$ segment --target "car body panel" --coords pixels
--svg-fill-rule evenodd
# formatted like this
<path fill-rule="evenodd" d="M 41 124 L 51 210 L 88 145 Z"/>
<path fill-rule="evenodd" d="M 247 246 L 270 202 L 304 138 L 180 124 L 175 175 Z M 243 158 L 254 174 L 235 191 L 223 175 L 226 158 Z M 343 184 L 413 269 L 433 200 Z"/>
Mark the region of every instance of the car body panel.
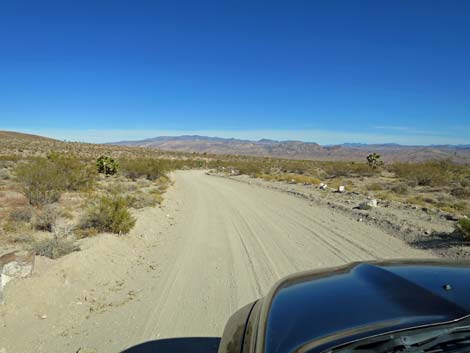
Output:
<path fill-rule="evenodd" d="M 462 319 L 470 314 L 470 262 L 434 261 L 396 261 L 361 263 L 355 263 L 340 267 L 296 274 L 288 277 L 277 283 L 266 297 L 258 304 L 259 308 L 251 311 L 244 319 L 245 324 L 257 322 L 257 331 L 248 338 L 242 337 L 237 352 L 256 353 L 322 352 L 326 349 L 352 341 L 390 332 L 451 322 Z M 219 349 L 219 353 L 225 353 L 223 349 Z"/>

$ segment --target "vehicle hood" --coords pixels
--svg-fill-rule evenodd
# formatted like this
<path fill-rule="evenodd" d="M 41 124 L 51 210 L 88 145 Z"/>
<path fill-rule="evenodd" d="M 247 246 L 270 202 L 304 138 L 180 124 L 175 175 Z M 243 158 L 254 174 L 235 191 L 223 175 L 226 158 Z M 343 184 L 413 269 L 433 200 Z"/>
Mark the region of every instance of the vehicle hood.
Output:
<path fill-rule="evenodd" d="M 278 283 L 264 301 L 260 314 L 260 324 L 258 335 L 257 352 L 268 353 L 319 352 L 337 345 L 383 333 L 423 326 L 450 322 L 470 315 L 470 263 L 436 262 L 396 262 L 357 263 L 329 270 L 304 273 L 292 276 Z"/>

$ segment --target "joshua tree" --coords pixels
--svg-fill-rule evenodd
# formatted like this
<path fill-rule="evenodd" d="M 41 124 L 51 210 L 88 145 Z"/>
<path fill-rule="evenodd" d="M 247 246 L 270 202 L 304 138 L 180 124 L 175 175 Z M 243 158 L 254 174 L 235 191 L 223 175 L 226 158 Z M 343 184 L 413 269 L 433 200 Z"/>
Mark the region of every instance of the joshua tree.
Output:
<path fill-rule="evenodd" d="M 373 168 L 375 168 L 378 166 L 383 164 L 383 161 L 380 160 L 381 156 L 375 153 L 371 153 L 366 157 L 367 159 L 368 165 Z"/>
<path fill-rule="evenodd" d="M 108 156 L 102 156 L 97 159 L 96 164 L 99 173 L 102 173 L 106 175 L 113 175 L 117 173 L 119 166 L 117 162 L 112 158 Z"/>

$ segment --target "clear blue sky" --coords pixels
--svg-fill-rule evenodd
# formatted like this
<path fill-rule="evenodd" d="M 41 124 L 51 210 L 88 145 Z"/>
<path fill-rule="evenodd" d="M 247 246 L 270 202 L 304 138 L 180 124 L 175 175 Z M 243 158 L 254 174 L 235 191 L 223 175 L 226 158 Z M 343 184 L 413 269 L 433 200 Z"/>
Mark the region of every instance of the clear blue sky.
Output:
<path fill-rule="evenodd" d="M 48 0 L 12 0 L 0 2 L 0 129 L 36 132 L 55 137 L 89 141 L 107 141 L 126 138 L 152 137 L 157 134 L 200 133 L 214 135 L 254 138 L 300 139 L 324 143 L 357 142 L 395 142 L 413 144 L 449 143 L 470 143 L 470 1 L 394 0 L 386 1 L 284 0 L 192 1 Z"/>

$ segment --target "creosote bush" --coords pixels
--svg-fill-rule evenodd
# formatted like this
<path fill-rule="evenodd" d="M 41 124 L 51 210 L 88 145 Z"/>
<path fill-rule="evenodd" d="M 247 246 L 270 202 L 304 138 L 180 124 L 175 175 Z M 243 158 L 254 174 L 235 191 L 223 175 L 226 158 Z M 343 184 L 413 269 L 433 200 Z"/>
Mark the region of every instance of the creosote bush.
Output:
<path fill-rule="evenodd" d="M 454 183 L 460 183 L 466 179 L 470 172 L 468 166 L 455 164 L 447 160 L 442 160 L 438 161 L 431 161 L 419 163 L 395 163 L 390 166 L 390 170 L 394 172 L 398 177 L 403 179 L 411 186 L 448 186 Z"/>
<path fill-rule="evenodd" d="M 136 220 L 130 213 L 128 207 L 128 203 L 126 199 L 120 196 L 114 195 L 110 196 L 104 196 L 96 200 L 92 201 L 84 217 L 81 222 L 80 227 L 82 229 L 90 228 L 95 229 L 99 232 L 109 232 L 117 234 L 127 234 L 132 229 L 135 224 Z"/>
<path fill-rule="evenodd" d="M 463 218 L 459 220 L 456 226 L 456 230 L 467 240 L 470 240 L 470 219 L 466 218 Z"/>
<path fill-rule="evenodd" d="M 26 163 L 22 163 L 17 166 L 15 170 L 15 174 L 18 181 L 22 184 L 23 192 L 28 199 L 30 204 L 36 206 L 44 205 L 58 201 L 62 192 L 67 191 L 84 191 L 92 188 L 95 180 L 95 171 L 88 165 L 72 155 L 65 155 L 53 153 L 46 158 L 36 158 Z"/>
<path fill-rule="evenodd" d="M 125 159 L 120 161 L 121 169 L 121 174 L 126 177 L 135 180 L 139 178 L 145 178 L 151 181 L 157 180 L 161 177 L 165 176 L 165 174 L 173 169 L 172 162 L 168 160 L 159 159 L 141 158 L 137 158 L 135 159 Z"/>

